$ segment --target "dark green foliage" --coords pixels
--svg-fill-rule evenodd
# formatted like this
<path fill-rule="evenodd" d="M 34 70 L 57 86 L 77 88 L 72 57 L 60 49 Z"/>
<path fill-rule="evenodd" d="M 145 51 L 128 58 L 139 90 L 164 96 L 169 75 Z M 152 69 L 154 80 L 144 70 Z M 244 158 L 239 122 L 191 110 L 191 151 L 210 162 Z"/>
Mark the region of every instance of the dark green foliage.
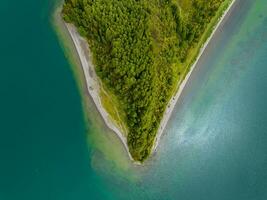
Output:
<path fill-rule="evenodd" d="M 188 52 L 196 46 L 207 25 L 215 14 L 221 4 L 225 0 L 112 0 L 66 0 L 63 10 L 63 17 L 67 22 L 71 22 L 77 26 L 80 33 L 87 38 L 94 56 L 97 73 L 104 83 L 118 98 L 121 105 L 121 109 L 125 112 L 127 117 L 126 124 L 129 130 L 128 137 L 128 143 L 130 152 L 135 160 L 142 161 L 148 156 L 151 150 L 159 124 L 167 104 L 171 96 L 176 89 L 179 80 L 183 78 L 181 75 L 188 69 L 183 65 L 188 59 Z"/>

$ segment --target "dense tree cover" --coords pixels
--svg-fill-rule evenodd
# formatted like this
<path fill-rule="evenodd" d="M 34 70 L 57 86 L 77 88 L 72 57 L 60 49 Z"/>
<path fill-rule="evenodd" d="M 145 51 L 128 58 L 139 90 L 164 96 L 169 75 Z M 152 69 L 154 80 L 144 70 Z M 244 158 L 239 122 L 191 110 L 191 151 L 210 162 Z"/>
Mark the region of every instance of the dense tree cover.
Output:
<path fill-rule="evenodd" d="M 70 22 L 76 25 L 79 31 L 88 41 L 94 56 L 94 61 L 98 75 L 111 92 L 116 95 L 126 116 L 126 124 L 128 128 L 128 141 L 129 149 L 134 159 L 142 162 L 149 154 L 153 144 L 157 130 L 168 102 L 177 87 L 178 81 L 182 79 L 186 70 L 182 63 L 187 62 L 188 52 L 196 46 L 207 25 L 215 14 L 221 4 L 224 0 L 66 0 L 63 9 L 63 14 L 65 21 Z"/>

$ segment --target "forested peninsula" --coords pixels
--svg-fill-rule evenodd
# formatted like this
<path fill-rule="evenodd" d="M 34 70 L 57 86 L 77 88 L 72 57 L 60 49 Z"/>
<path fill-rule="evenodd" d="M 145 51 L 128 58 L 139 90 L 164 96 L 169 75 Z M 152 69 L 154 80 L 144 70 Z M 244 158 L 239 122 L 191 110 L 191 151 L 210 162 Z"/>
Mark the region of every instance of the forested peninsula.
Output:
<path fill-rule="evenodd" d="M 65 0 L 62 12 L 64 22 L 74 24 L 82 37 L 86 38 L 93 56 L 93 62 L 103 90 L 100 95 L 103 106 L 109 114 L 112 119 L 122 130 L 127 138 L 127 142 L 130 154 L 134 160 L 142 162 L 150 155 L 160 124 L 169 101 L 177 91 L 182 81 L 190 70 L 190 66 L 194 63 L 202 46 L 211 34 L 214 27 L 223 13 L 230 4 L 231 0 Z"/>

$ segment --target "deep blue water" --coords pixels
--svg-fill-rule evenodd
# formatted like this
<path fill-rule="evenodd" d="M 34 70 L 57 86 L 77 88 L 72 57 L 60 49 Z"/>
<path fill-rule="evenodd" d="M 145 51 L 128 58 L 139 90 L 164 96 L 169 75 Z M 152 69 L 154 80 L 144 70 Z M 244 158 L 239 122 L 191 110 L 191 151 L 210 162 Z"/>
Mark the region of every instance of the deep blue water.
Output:
<path fill-rule="evenodd" d="M 2 0 L 0 7 L 0 16 L 2 20 L 0 35 L 1 46 L 0 51 L 1 66 L 0 71 L 0 200 L 60 200 L 117 199 L 171 200 L 175 199 L 188 200 L 267 200 L 267 0 L 239 0 L 228 19 L 223 23 L 204 54 L 186 87 L 163 136 L 157 153 L 142 167 L 131 165 L 119 141 L 104 125 L 90 100 L 83 107 L 79 89 L 69 63 L 60 44 L 53 25 L 52 14 L 55 0 L 38 0 L 18 1 Z M 89 111 L 89 119 L 84 120 L 84 107 Z"/>

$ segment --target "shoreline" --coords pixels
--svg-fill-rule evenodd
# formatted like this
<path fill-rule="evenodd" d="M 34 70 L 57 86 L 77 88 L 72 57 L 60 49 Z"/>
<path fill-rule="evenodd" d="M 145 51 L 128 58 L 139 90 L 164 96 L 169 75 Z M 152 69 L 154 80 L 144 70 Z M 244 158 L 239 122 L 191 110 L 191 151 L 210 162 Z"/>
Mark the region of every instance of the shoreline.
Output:
<path fill-rule="evenodd" d="M 86 87 L 97 109 L 105 123 L 107 127 L 113 131 L 119 138 L 123 144 L 126 150 L 131 161 L 135 164 L 140 165 L 141 163 L 133 159 L 130 153 L 128 148 L 127 139 L 116 125 L 112 121 L 109 116 L 109 115 L 102 105 L 100 97 L 100 90 L 101 80 L 99 80 L 96 74 L 92 61 L 93 60 L 88 43 L 84 38 L 80 36 L 75 26 L 64 22 L 59 12 L 57 16 L 61 22 L 62 22 L 71 38 L 79 57 L 79 59 L 82 69 L 86 84 Z M 171 98 L 167 105 L 165 110 L 157 132 L 153 146 L 150 153 L 151 155 L 156 152 L 161 137 L 177 102 L 191 75 L 198 62 L 209 43 L 225 18 L 233 6 L 236 0 L 232 0 L 227 9 L 223 13 L 214 27 L 211 34 L 202 46 L 200 50 L 196 59 L 190 67 L 190 70 L 182 80 L 177 86 L 177 91 Z"/>
<path fill-rule="evenodd" d="M 95 105 L 97 109 L 108 128 L 115 132 L 123 144 L 131 160 L 137 164 L 138 162 L 134 161 L 129 151 L 129 149 L 127 143 L 127 139 L 119 129 L 112 121 L 109 116 L 109 115 L 102 105 L 102 103 L 100 97 L 100 81 L 97 76 L 94 67 L 92 63 L 92 55 L 90 51 L 89 46 L 86 40 L 82 37 L 80 35 L 74 25 L 70 24 L 64 22 L 64 24 L 69 33 L 74 44 L 80 60 L 82 69 L 83 69 L 83 74 L 86 82 L 86 86 L 89 93 L 92 98 Z"/>
<path fill-rule="evenodd" d="M 220 26 L 221 24 L 229 13 L 233 6 L 236 1 L 237 0 L 232 0 L 228 7 L 223 13 L 222 15 L 213 29 L 211 34 L 202 46 L 194 63 L 190 66 L 190 70 L 186 75 L 180 84 L 178 84 L 178 90 L 171 98 L 164 112 L 162 120 L 161 120 L 159 128 L 152 148 L 151 153 L 155 153 L 159 144 L 160 139 L 172 113 L 177 102 L 182 93 L 182 92 L 186 85 L 193 71 L 198 63 L 199 60 L 209 44 L 211 40 Z"/>

